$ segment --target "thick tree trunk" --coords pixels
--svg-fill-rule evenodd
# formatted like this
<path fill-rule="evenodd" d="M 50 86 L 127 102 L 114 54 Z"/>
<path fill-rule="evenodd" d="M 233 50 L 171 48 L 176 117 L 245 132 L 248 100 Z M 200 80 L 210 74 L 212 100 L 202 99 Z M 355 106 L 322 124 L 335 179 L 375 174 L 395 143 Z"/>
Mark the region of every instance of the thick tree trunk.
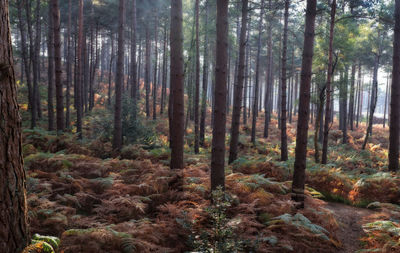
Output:
<path fill-rule="evenodd" d="M 247 24 L 248 8 L 248 0 L 242 0 L 242 18 L 240 36 L 239 46 L 239 50 L 238 71 L 237 84 L 234 91 L 234 99 L 232 117 L 231 135 L 230 146 L 229 163 L 231 163 L 237 159 L 238 148 L 239 140 L 239 131 L 240 123 L 241 109 L 243 94 L 243 90 L 245 63 L 246 37 Z"/>
<path fill-rule="evenodd" d="M 172 99 L 170 104 L 171 116 L 170 134 L 171 142 L 171 161 L 170 165 L 171 169 L 183 169 L 184 165 L 183 161 L 184 129 L 184 81 L 183 58 L 183 27 L 182 0 L 171 0 L 171 16 L 170 39 L 170 53 L 171 57 L 170 64 L 170 82 L 172 90 Z"/>
<path fill-rule="evenodd" d="M 213 110 L 214 117 L 211 164 L 211 189 L 214 190 L 219 186 L 224 188 L 225 184 L 225 145 L 226 123 L 226 102 L 227 98 L 226 94 L 227 76 L 227 66 L 228 54 L 227 50 L 228 42 L 228 8 L 229 0 L 219 0 L 217 3 L 217 17 L 216 26 L 217 36 L 215 78 L 215 106 Z"/>
<path fill-rule="evenodd" d="M 330 28 L 329 42 L 328 61 L 328 68 L 326 88 L 326 97 L 325 116 L 324 135 L 323 139 L 322 158 L 322 164 L 327 164 L 328 146 L 328 142 L 329 138 L 328 138 L 330 126 L 331 118 L 331 81 L 333 73 L 333 41 L 335 21 L 336 9 L 336 0 L 333 0 L 331 5 Z"/>
<path fill-rule="evenodd" d="M 63 87 L 61 78 L 62 76 L 61 53 L 61 47 L 60 24 L 60 12 L 58 4 L 58 0 L 52 0 L 53 21 L 54 35 L 54 51 L 55 73 L 56 99 L 56 121 L 57 131 L 60 132 L 64 131 L 64 114 L 63 93 Z"/>
<path fill-rule="evenodd" d="M 28 234 L 26 193 L 25 172 L 23 165 L 21 135 L 21 119 L 17 99 L 17 87 L 15 79 L 10 26 L 9 21 L 9 4 L 8 0 L 0 0 L 0 123 L 0 217 L 0 247 L 2 252 L 7 253 L 21 252 L 29 241 Z"/>
<path fill-rule="evenodd" d="M 292 199 L 297 202 L 301 203 L 299 207 L 304 207 L 304 197 L 305 175 L 307 150 L 308 128 L 310 101 L 310 89 L 312 73 L 312 62 L 314 46 L 316 7 L 316 0 L 307 0 L 306 18 L 305 25 L 305 32 L 301 76 L 299 106 L 299 110 L 296 141 L 295 156 L 294 171 L 292 189 Z"/>
<path fill-rule="evenodd" d="M 286 102 L 287 94 L 286 83 L 287 79 L 286 72 L 286 64 L 287 58 L 286 60 L 287 46 L 288 26 L 288 22 L 289 10 L 290 0 L 285 0 L 285 4 L 284 25 L 283 42 L 282 57 L 282 77 L 281 106 L 281 161 L 285 161 L 288 159 L 287 136 L 287 127 L 286 123 L 287 113 L 287 107 Z"/>
<path fill-rule="evenodd" d="M 121 118 L 122 114 L 122 90 L 124 79 L 124 52 L 125 54 L 124 45 L 124 41 L 125 35 L 124 37 L 125 15 L 125 0 L 119 0 L 119 8 L 118 31 L 118 45 L 116 77 L 115 86 L 115 101 L 114 122 L 113 145 L 113 149 L 119 151 L 122 147 L 123 142 L 122 137 L 122 122 Z"/>
<path fill-rule="evenodd" d="M 397 171 L 399 168 L 399 151 L 400 129 L 400 68 L 400 0 L 395 0 L 395 26 L 394 30 L 393 53 L 393 60 L 392 83 L 391 93 L 390 112 L 390 119 L 389 126 L 390 130 L 389 145 L 389 171 Z"/>
<path fill-rule="evenodd" d="M 256 142 L 256 127 L 258 111 L 258 103 L 259 89 L 260 67 L 261 42 L 262 27 L 264 12 L 264 0 L 261 0 L 261 5 L 260 16 L 258 25 L 258 29 L 257 50 L 256 62 L 255 79 L 254 93 L 253 102 L 253 111 L 251 137 L 251 142 L 252 142 L 254 146 Z"/>

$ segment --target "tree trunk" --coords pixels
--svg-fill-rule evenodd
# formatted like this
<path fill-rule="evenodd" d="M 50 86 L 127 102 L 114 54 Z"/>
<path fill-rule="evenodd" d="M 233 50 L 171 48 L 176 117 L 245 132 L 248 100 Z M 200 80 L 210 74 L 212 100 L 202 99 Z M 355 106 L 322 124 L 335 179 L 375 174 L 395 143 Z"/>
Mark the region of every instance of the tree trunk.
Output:
<path fill-rule="evenodd" d="M 115 103 L 114 122 L 113 145 L 113 150 L 119 151 L 122 147 L 123 142 L 122 137 L 122 122 L 121 118 L 122 112 L 122 90 L 124 79 L 124 52 L 125 54 L 124 45 L 124 41 L 125 35 L 124 37 L 125 15 L 125 0 L 119 0 L 119 8 L 118 31 L 118 44 L 117 63 L 115 87 Z"/>
<path fill-rule="evenodd" d="M 61 47 L 60 24 L 60 12 L 58 4 L 58 0 L 52 0 L 53 21 L 54 35 L 54 51 L 55 73 L 56 97 L 56 120 L 57 132 L 61 132 L 64 131 L 64 114 L 63 93 L 63 87 L 61 78 L 62 76 L 61 53 Z"/>
<path fill-rule="evenodd" d="M 171 169 L 183 169 L 184 165 L 183 161 L 184 129 L 184 81 L 183 58 L 183 27 L 182 0 L 171 0 L 170 49 L 171 60 L 170 61 L 170 82 L 172 90 L 171 115 L 172 120 L 170 129 L 171 141 L 171 161 L 170 165 Z"/>
<path fill-rule="evenodd" d="M 379 67 L 382 48 L 381 36 L 381 32 L 382 31 L 378 30 L 378 51 L 375 56 L 374 68 L 373 77 L 373 81 L 371 89 L 370 113 L 367 130 L 364 141 L 362 147 L 363 151 L 366 147 L 366 145 L 368 141 L 368 136 L 372 135 L 372 131 L 374 116 L 375 111 L 377 103 L 378 95 L 378 73 Z"/>
<path fill-rule="evenodd" d="M 336 0 L 333 0 L 331 5 L 330 24 L 329 46 L 328 57 L 328 68 L 326 88 L 326 97 L 325 116 L 324 135 L 323 139 L 322 158 L 322 164 L 327 164 L 328 146 L 328 142 L 329 138 L 328 138 L 330 126 L 331 118 L 331 81 L 333 73 L 333 41 L 335 21 L 336 9 Z"/>
<path fill-rule="evenodd" d="M 162 87 L 161 96 L 160 111 L 160 115 L 163 115 L 164 111 L 166 98 L 167 94 L 166 89 L 167 91 L 167 63 L 168 65 L 167 60 L 167 33 L 168 35 L 167 28 L 167 24 L 164 25 L 164 30 L 163 49 L 163 60 L 162 67 L 163 65 L 162 72 Z"/>
<path fill-rule="evenodd" d="M 261 5 L 260 16 L 258 25 L 258 29 L 257 50 L 256 62 L 255 79 L 254 93 L 253 102 L 253 112 L 251 138 L 251 142 L 252 142 L 254 146 L 256 142 L 256 128 L 258 109 L 259 84 L 260 70 L 260 64 L 261 44 L 262 24 L 264 13 L 264 0 L 261 0 Z"/>
<path fill-rule="evenodd" d="M 151 47 L 149 31 L 149 24 L 146 24 L 145 27 L 146 46 L 145 65 L 145 93 L 146 108 L 145 106 L 146 113 L 146 117 L 149 118 L 150 116 L 150 103 L 149 99 L 150 95 L 150 70 L 151 60 L 150 58 L 151 54 L 150 49 L 151 51 Z"/>
<path fill-rule="evenodd" d="M 53 16 L 52 7 L 51 3 L 49 3 L 48 12 L 49 16 L 48 23 L 48 39 L 47 43 L 48 51 L 48 101 L 48 130 L 53 132 L 54 128 L 54 107 L 53 103 L 54 91 L 54 75 L 55 71 L 54 66 L 54 39 Z"/>
<path fill-rule="evenodd" d="M 351 73 L 350 99 L 349 103 L 349 125 L 351 130 L 353 131 L 354 129 L 354 121 L 355 109 L 354 111 L 355 105 L 355 79 L 356 65 L 357 64 L 353 63 Z"/>
<path fill-rule="evenodd" d="M 356 127 L 357 128 L 359 127 L 360 115 L 362 112 L 362 102 L 363 98 L 362 94 L 363 94 L 362 88 L 361 77 L 361 61 L 358 66 L 358 81 L 357 79 L 358 85 L 358 100 L 357 104 L 358 104 L 357 110 Z"/>
<path fill-rule="evenodd" d="M 71 63 L 72 59 L 71 46 L 71 29 L 72 9 L 72 5 L 71 0 L 68 0 L 68 16 L 67 37 L 67 58 L 66 62 L 67 68 L 66 66 L 67 77 L 67 81 L 66 86 L 67 84 L 66 93 L 66 123 L 65 125 L 69 130 L 70 126 L 70 89 L 72 81 L 72 72 Z"/>
<path fill-rule="evenodd" d="M 304 197 L 305 175 L 307 150 L 308 128 L 310 101 L 310 89 L 312 73 L 312 62 L 314 46 L 316 7 L 316 0 L 307 0 L 307 6 L 306 13 L 304 45 L 303 50 L 303 55 L 300 86 L 299 110 L 296 141 L 295 156 L 294 171 L 292 189 L 292 200 L 301 203 L 299 207 L 304 208 Z"/>
<path fill-rule="evenodd" d="M 390 130 L 389 145 L 389 171 L 397 171 L 399 168 L 399 151 L 400 129 L 400 68 L 400 0 L 395 0 L 395 26 L 394 30 L 393 53 L 393 63 L 392 80 L 390 112 L 390 119 L 389 126 Z"/>
<path fill-rule="evenodd" d="M 154 42 L 154 51 L 155 59 L 154 64 L 153 83 L 153 120 L 156 120 L 157 116 L 156 112 L 157 102 L 157 85 L 158 87 L 157 80 L 157 76 L 158 56 L 158 13 L 157 6 L 156 8 L 155 15 Z"/>
<path fill-rule="evenodd" d="M 78 38 L 77 53 L 76 51 L 77 57 L 77 72 L 76 95 L 76 104 L 77 122 L 76 124 L 78 136 L 79 139 L 82 139 L 82 112 L 83 114 L 82 107 L 82 94 L 81 90 L 82 86 L 82 65 L 83 61 L 82 57 L 83 35 L 83 0 L 79 0 L 79 5 L 78 28 Z"/>
<path fill-rule="evenodd" d="M 285 0 L 285 4 L 284 25 L 283 42 L 282 57 L 282 87 L 281 96 L 282 94 L 281 101 L 281 161 L 285 161 L 288 159 L 287 136 L 287 127 L 286 123 L 287 111 L 286 99 L 287 95 L 286 90 L 286 83 L 287 79 L 286 72 L 286 62 L 287 44 L 288 26 L 288 22 L 289 10 L 290 0 Z"/>
<path fill-rule="evenodd" d="M 199 154 L 199 111 L 200 89 L 200 61 L 199 28 L 199 0 L 195 0 L 195 23 L 196 29 L 195 33 L 196 46 L 195 50 L 196 56 L 195 63 L 196 61 L 195 78 L 195 88 L 194 107 L 195 127 L 194 149 L 195 154 Z"/>
<path fill-rule="evenodd" d="M 205 24 L 204 27 L 205 31 L 204 46 L 204 52 L 203 56 L 204 60 L 203 67 L 202 93 L 201 110 L 200 130 L 200 134 L 199 141 L 201 146 L 204 146 L 205 142 L 206 117 L 207 111 L 207 98 L 208 84 L 209 62 L 208 47 L 209 49 L 209 32 L 208 28 L 209 6 L 209 0 L 205 0 L 205 15 L 204 20 Z"/>
<path fill-rule="evenodd" d="M 226 122 L 226 102 L 227 98 L 226 94 L 227 88 L 227 64 L 228 54 L 227 50 L 228 42 L 228 8 L 229 0 L 219 0 L 217 3 L 217 16 L 216 27 L 217 35 L 216 44 L 217 42 L 216 51 L 215 85 L 215 106 L 213 110 L 214 117 L 211 164 L 211 189 L 214 190 L 219 186 L 224 188 L 225 184 L 225 144 Z"/>
<path fill-rule="evenodd" d="M 136 42 L 137 33 L 136 28 L 136 15 L 137 17 L 136 10 L 136 0 L 132 0 L 132 25 L 131 30 L 132 28 L 131 47 L 131 94 L 131 99 L 133 99 L 135 107 L 137 106 L 137 98 L 136 100 L 137 94 L 138 85 L 137 80 L 137 72 L 136 51 L 136 47 L 137 49 Z"/>
<path fill-rule="evenodd" d="M 266 82 L 265 103 L 265 111 L 264 132 L 264 138 L 268 138 L 269 134 L 269 126 L 271 114 L 272 98 L 272 93 L 271 95 L 273 83 L 272 82 L 272 74 L 273 76 L 272 69 L 273 69 L 272 64 L 272 60 L 273 56 L 272 51 L 272 17 L 269 13 L 267 33 L 268 34 L 267 51 L 267 61 Z M 269 10 L 273 9 L 272 8 L 272 4 L 271 0 L 269 0 Z"/>
<path fill-rule="evenodd" d="M 17 87 L 15 79 L 10 26 L 9 21 L 9 4 L 8 0 L 0 0 L 0 117 L 1 121 L 0 128 L 0 215 L 0 247 L 3 253 L 10 253 L 21 252 L 29 241 L 28 234 L 26 193 L 25 172 L 23 165 L 21 134 L 21 119 L 17 99 Z"/>
<path fill-rule="evenodd" d="M 112 82 L 112 69 L 114 58 L 114 36 L 111 32 L 110 37 L 111 50 L 110 57 L 109 69 L 108 84 L 108 105 L 111 106 Z"/>
<path fill-rule="evenodd" d="M 246 37 L 247 22 L 248 10 L 248 0 L 242 0 L 242 18 L 240 35 L 239 50 L 238 71 L 237 84 L 234 91 L 234 99 L 232 117 L 231 136 L 230 145 L 229 164 L 236 160 L 237 158 L 239 138 L 239 131 L 240 123 L 241 109 L 243 93 L 243 89 L 245 64 Z"/>
<path fill-rule="evenodd" d="M 387 127 L 386 126 L 386 122 L 387 116 L 386 118 L 387 111 L 387 107 L 389 88 L 389 74 L 387 77 L 387 83 L 385 91 L 385 95 L 384 110 L 383 128 Z"/>

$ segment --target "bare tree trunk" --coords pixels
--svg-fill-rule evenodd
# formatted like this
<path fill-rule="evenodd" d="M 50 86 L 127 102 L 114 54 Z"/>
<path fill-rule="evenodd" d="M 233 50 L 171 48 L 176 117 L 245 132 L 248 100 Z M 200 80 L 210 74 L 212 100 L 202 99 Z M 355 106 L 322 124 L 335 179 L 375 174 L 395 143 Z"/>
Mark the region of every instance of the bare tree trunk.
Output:
<path fill-rule="evenodd" d="M 242 0 L 242 17 L 240 37 L 239 48 L 238 74 L 237 80 L 237 84 L 234 91 L 234 100 L 232 116 L 231 136 L 230 145 L 229 163 L 231 163 L 237 159 L 238 148 L 239 138 L 239 131 L 240 123 L 241 109 L 243 93 L 243 89 L 245 64 L 246 37 L 247 22 L 248 10 L 248 0 Z"/>
<path fill-rule="evenodd" d="M 395 26 L 394 30 L 393 53 L 393 60 L 392 83 L 391 94 L 390 117 L 390 121 L 389 152 L 388 159 L 389 157 L 389 171 L 398 171 L 399 167 L 399 151 L 400 129 L 400 115 L 399 111 L 400 105 L 400 0 L 395 0 Z"/>
<path fill-rule="evenodd" d="M 215 79 L 215 107 L 213 111 L 214 117 L 211 165 L 211 189 L 214 190 L 219 186 L 225 187 L 225 144 L 226 122 L 226 102 L 227 96 L 226 92 L 227 76 L 227 61 L 228 57 L 227 53 L 228 37 L 228 8 L 229 0 L 219 0 L 217 3 L 217 21 L 216 23 L 217 37 Z"/>
<path fill-rule="evenodd" d="M 268 19 L 268 25 L 267 32 L 268 36 L 267 49 L 267 61 L 266 82 L 265 103 L 265 111 L 264 132 L 264 138 L 268 138 L 269 134 L 269 125 L 271 116 L 272 98 L 272 85 L 273 87 L 272 78 L 272 74 L 273 76 L 272 69 L 273 71 L 272 60 L 273 56 L 272 51 L 272 16 L 273 15 L 269 14 Z M 273 10 L 272 9 L 272 4 L 271 0 L 269 0 L 269 11 Z"/>
<path fill-rule="evenodd" d="M 160 115 L 163 115 L 164 111 L 166 98 L 167 94 L 166 89 L 167 91 L 167 24 L 164 25 L 164 30 L 163 49 L 163 60 L 162 67 L 163 65 L 162 72 L 162 87 L 161 96 L 160 111 Z"/>
<path fill-rule="evenodd" d="M 158 56 L 158 13 L 157 6 L 156 8 L 155 15 L 154 42 L 154 51 L 155 59 L 154 64 L 153 83 L 153 120 L 156 120 L 157 116 L 156 112 L 157 102 L 157 76 Z"/>
<path fill-rule="evenodd" d="M 383 128 L 385 128 L 386 124 L 386 121 L 387 107 L 389 88 L 389 75 L 388 73 L 387 79 L 387 83 L 385 91 L 385 95 L 384 110 Z"/>
<path fill-rule="evenodd" d="M 195 52 L 196 56 L 195 63 L 196 61 L 195 76 L 195 88 L 194 107 L 195 127 L 194 150 L 195 154 L 199 154 L 199 115 L 199 111 L 200 89 L 200 61 L 199 28 L 199 0 L 195 0 L 195 24 L 196 28 L 195 35 L 196 45 Z"/>
<path fill-rule="evenodd" d="M 370 111 L 368 125 L 367 130 L 364 141 L 362 147 L 363 151 L 366 147 L 366 143 L 367 145 L 369 135 L 372 135 L 372 131 L 374 116 L 375 111 L 377 103 L 378 95 L 378 73 L 382 47 L 381 49 L 382 44 L 380 40 L 381 40 L 381 32 L 382 31 L 378 30 L 378 51 L 375 56 L 374 70 L 373 75 L 373 81 L 371 89 L 371 94 Z"/>
<path fill-rule="evenodd" d="M 286 60 L 287 46 L 288 24 L 289 8 L 290 0 L 285 0 L 285 4 L 284 25 L 283 42 L 282 57 L 282 75 L 281 108 L 281 161 L 285 161 L 288 159 L 287 136 L 287 126 L 286 119 L 287 115 L 286 96 L 287 98 L 286 89 L 286 79 L 287 81 L 286 72 L 286 64 L 287 58 Z"/>
<path fill-rule="evenodd" d="M 204 57 L 203 69 L 202 92 L 201 110 L 200 129 L 200 134 L 199 141 L 201 146 L 204 146 L 205 142 L 206 117 L 207 113 L 207 98 L 208 84 L 209 62 L 209 56 L 208 52 L 209 46 L 209 33 L 208 28 L 209 6 L 209 0 L 206 0 L 205 5 L 205 12 L 204 23 L 205 21 L 204 30 L 205 28 L 204 48 L 203 59 Z"/>
<path fill-rule="evenodd" d="M 362 112 L 362 105 L 363 95 L 361 79 L 361 61 L 358 66 L 358 78 L 357 83 L 358 81 L 358 100 L 357 105 L 358 103 L 357 113 L 356 124 L 356 128 L 358 128 L 359 127 L 360 115 Z"/>
<path fill-rule="evenodd" d="M 352 65 L 351 76 L 351 80 L 350 95 L 350 99 L 349 104 L 350 102 L 349 109 L 349 122 L 350 128 L 353 132 L 354 128 L 354 124 L 355 106 L 355 79 L 356 65 L 354 62 Z"/>
<path fill-rule="evenodd" d="M 122 89 L 124 78 L 123 72 L 124 68 L 124 54 L 125 52 L 124 47 L 124 43 L 125 35 L 124 37 L 125 15 L 125 0 L 119 0 L 119 8 L 118 31 L 118 45 L 117 64 L 117 68 L 115 90 L 115 102 L 114 123 L 113 146 L 113 150 L 121 150 L 123 142 L 122 137 L 122 122 L 121 118 L 122 112 Z"/>
<path fill-rule="evenodd" d="M 112 69 L 114 57 L 114 36 L 111 32 L 110 36 L 111 50 L 109 69 L 108 84 L 108 105 L 111 106 L 111 102 L 112 86 Z"/>
<path fill-rule="evenodd" d="M 295 156 L 294 171 L 292 187 L 292 200 L 300 203 L 300 208 L 304 208 L 304 197 L 305 175 L 307 150 L 308 128 L 310 101 L 310 89 L 312 73 L 312 62 L 314 46 L 316 7 L 316 0 L 307 0 L 307 6 L 306 13 L 304 45 L 303 50 L 303 55 L 300 86 L 299 115 L 297 129 Z"/>
<path fill-rule="evenodd" d="M 48 39 L 47 43 L 48 51 L 48 101 L 48 130 L 53 132 L 54 128 L 54 106 L 53 102 L 54 92 L 54 75 L 55 71 L 54 66 L 54 36 L 53 19 L 53 15 L 51 2 L 49 2 L 48 13 L 49 20 L 48 21 Z"/>
<path fill-rule="evenodd" d="M 260 66 L 261 43 L 262 25 L 262 24 L 264 13 L 264 0 L 261 0 L 261 5 L 260 16 L 258 25 L 258 29 L 257 50 L 256 62 L 255 81 L 254 91 L 253 104 L 253 112 L 251 138 L 251 142 L 252 142 L 254 146 L 256 142 L 256 126 L 258 111 L 258 104 L 259 88 Z"/>
<path fill-rule="evenodd" d="M 183 58 L 183 27 L 182 0 L 171 0 L 170 48 L 171 52 L 170 69 L 170 82 L 172 90 L 172 101 L 170 105 L 171 115 L 170 136 L 171 134 L 171 161 L 170 165 L 171 169 L 183 169 L 184 165 L 183 160 L 184 128 L 184 81 Z"/>
<path fill-rule="evenodd" d="M 71 48 L 71 38 L 70 40 L 71 34 L 71 29 L 72 9 L 72 5 L 71 0 L 68 0 L 68 16 L 67 37 L 67 59 L 66 61 L 67 66 L 66 68 L 67 76 L 66 103 L 66 125 L 65 123 L 66 128 L 70 128 L 70 90 L 72 79 L 72 74 L 71 63 L 72 59 Z"/>
<path fill-rule="evenodd" d="M 146 95 L 145 93 L 146 99 L 146 109 L 145 107 L 146 113 L 146 117 L 149 118 L 150 116 L 150 103 L 149 99 L 150 95 L 150 70 L 151 60 L 150 58 L 151 54 L 150 49 L 151 51 L 151 47 L 149 31 L 149 24 L 146 24 L 145 27 L 146 46 L 145 65 L 145 85 Z"/>
<path fill-rule="evenodd" d="M 52 0 L 53 19 L 54 37 L 54 50 L 55 72 L 56 98 L 56 118 L 57 131 L 60 132 L 64 131 L 64 114 L 63 93 L 63 87 L 61 78 L 62 74 L 61 55 L 61 47 L 60 24 L 60 13 L 58 4 L 58 0 Z"/>
<path fill-rule="evenodd" d="M 3 253 L 10 253 L 21 252 L 25 246 L 29 243 L 29 236 L 27 220 L 27 211 L 25 173 L 23 166 L 21 127 L 21 118 L 19 112 L 19 107 L 17 101 L 17 87 L 15 79 L 10 26 L 9 21 L 9 4 L 8 0 L 0 0 L 0 109 L 0 117 L 1 121 L 0 128 L 0 209 L 1 216 L 0 229 L 0 247 Z"/>
<path fill-rule="evenodd" d="M 82 116 L 83 112 L 82 101 L 82 77 L 83 61 L 82 57 L 83 35 L 83 0 L 79 0 L 79 4 L 78 29 L 78 34 L 77 57 L 77 72 L 76 95 L 76 104 L 77 122 L 76 124 L 78 136 L 79 139 L 82 139 Z"/>
<path fill-rule="evenodd" d="M 326 97 L 325 116 L 324 135 L 323 139 L 322 158 L 322 164 L 326 164 L 327 162 L 328 147 L 329 133 L 331 117 L 331 81 L 333 73 L 333 46 L 334 28 L 335 24 L 336 6 L 336 0 L 333 0 L 331 5 L 330 28 L 329 42 L 328 61 L 328 68 L 326 88 Z"/>

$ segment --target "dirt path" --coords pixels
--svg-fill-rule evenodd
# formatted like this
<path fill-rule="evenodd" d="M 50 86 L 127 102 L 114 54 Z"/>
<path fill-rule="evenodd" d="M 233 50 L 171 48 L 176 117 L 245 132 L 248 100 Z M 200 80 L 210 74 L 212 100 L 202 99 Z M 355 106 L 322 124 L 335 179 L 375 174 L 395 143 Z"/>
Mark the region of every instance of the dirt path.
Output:
<path fill-rule="evenodd" d="M 360 244 L 359 240 L 364 234 L 362 227 L 362 221 L 376 212 L 368 209 L 359 208 L 343 204 L 337 203 L 329 203 L 324 207 L 331 211 L 332 211 L 339 225 L 339 229 L 337 233 L 338 238 L 344 247 L 337 252 L 344 253 L 352 253 L 360 249 Z"/>

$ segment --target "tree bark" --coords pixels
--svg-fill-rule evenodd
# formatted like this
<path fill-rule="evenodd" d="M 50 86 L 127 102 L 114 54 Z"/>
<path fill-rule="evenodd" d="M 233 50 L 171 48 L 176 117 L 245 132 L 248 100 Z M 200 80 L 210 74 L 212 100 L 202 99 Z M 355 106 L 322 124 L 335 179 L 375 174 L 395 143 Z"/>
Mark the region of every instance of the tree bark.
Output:
<path fill-rule="evenodd" d="M 78 38 L 77 53 L 76 51 L 77 57 L 77 75 L 76 92 L 75 97 L 76 95 L 76 102 L 75 100 L 76 106 L 77 120 L 76 124 L 78 136 L 79 139 L 82 139 L 82 115 L 83 111 L 82 102 L 82 94 L 81 90 L 82 86 L 82 77 L 83 61 L 82 57 L 83 35 L 83 0 L 79 0 L 78 29 Z"/>
<path fill-rule="evenodd" d="M 70 127 L 70 89 L 72 81 L 72 67 L 71 63 L 72 59 L 71 44 L 71 31 L 72 11 L 72 5 L 71 0 L 68 0 L 68 15 L 67 36 L 67 58 L 66 63 L 67 81 L 66 86 L 67 84 L 66 91 L 66 113 L 65 117 L 66 123 L 65 125 L 68 130 Z"/>
<path fill-rule="evenodd" d="M 223 189 L 225 185 L 225 145 L 226 121 L 227 79 L 227 66 L 228 54 L 227 50 L 228 44 L 228 8 L 229 0 L 219 0 L 217 3 L 217 17 L 216 26 L 217 36 L 215 76 L 215 106 L 213 110 L 214 118 L 211 161 L 211 189 L 214 190 L 220 185 Z"/>
<path fill-rule="evenodd" d="M 286 123 L 287 113 L 287 104 L 286 106 L 287 93 L 286 84 L 287 78 L 286 74 L 287 48 L 288 22 L 289 10 L 290 0 L 285 0 L 285 4 L 284 25 L 283 42 L 282 55 L 282 78 L 281 105 L 281 161 L 285 161 L 288 159 L 287 136 L 287 127 Z"/>
<path fill-rule="evenodd" d="M 357 64 L 353 63 L 351 73 L 351 84 L 350 89 L 349 114 L 349 122 L 350 130 L 354 131 L 354 121 L 355 109 L 354 111 L 355 105 L 355 79 L 356 65 Z"/>
<path fill-rule="evenodd" d="M 182 4 L 182 0 L 171 0 L 170 49 L 171 60 L 170 61 L 170 82 L 172 90 L 172 98 L 170 106 L 171 114 L 170 136 L 171 140 L 171 160 L 170 165 L 171 169 L 183 169 L 184 165 L 183 160 L 184 129 L 184 81 L 183 58 L 183 23 Z"/>
<path fill-rule="evenodd" d="M 17 87 L 15 79 L 10 26 L 9 19 L 9 4 L 8 0 L 0 0 L 0 200 L 0 247 L 3 253 L 10 253 L 21 252 L 28 243 L 29 238 L 27 219 L 28 218 L 27 211 L 25 173 L 23 166 L 21 134 L 21 118 L 19 112 L 19 107 L 17 101 Z"/>
<path fill-rule="evenodd" d="M 301 203 L 299 207 L 304 207 L 304 196 L 305 174 L 307 150 L 308 128 L 310 102 L 310 89 L 312 73 L 312 64 L 314 45 L 315 28 L 316 6 L 316 0 L 307 0 L 306 17 L 305 26 L 304 41 L 300 88 L 299 109 L 296 141 L 295 156 L 294 171 L 292 189 L 292 200 Z"/>
<path fill-rule="evenodd" d="M 115 90 L 115 103 L 114 122 L 113 145 L 113 150 L 119 151 L 122 147 L 123 142 L 122 137 L 122 122 L 121 118 L 122 112 L 122 90 L 124 79 L 124 52 L 125 54 L 124 45 L 124 41 L 125 35 L 124 37 L 125 15 L 125 0 L 119 0 L 119 8 L 118 31 L 118 45 L 117 62 L 117 66 Z"/>
<path fill-rule="evenodd" d="M 209 44 L 209 32 L 208 28 L 209 6 L 209 0 L 205 0 L 205 12 L 204 23 L 205 21 L 204 30 L 205 28 L 204 48 L 203 59 L 204 57 L 203 69 L 202 92 L 201 111 L 200 130 L 200 134 L 199 141 L 201 146 L 204 146 L 205 142 L 206 117 L 207 113 L 207 98 L 208 84 L 209 62 L 209 56 L 208 52 Z"/>
<path fill-rule="evenodd" d="M 153 120 L 156 120 L 157 116 L 156 112 L 157 104 L 157 89 L 158 83 L 157 76 L 158 56 L 158 10 L 156 6 L 155 16 L 154 41 L 154 55 L 155 59 L 154 64 L 153 83 Z"/>
<path fill-rule="evenodd" d="M 61 78 L 62 76 L 61 53 L 61 47 L 60 24 L 60 12 L 58 2 L 58 0 L 52 0 L 53 21 L 54 35 L 54 55 L 55 75 L 56 97 L 56 120 L 57 132 L 61 132 L 64 131 L 64 114 L 63 93 L 63 87 Z"/>
<path fill-rule="evenodd" d="M 390 130 L 389 141 L 389 171 L 398 171 L 399 167 L 399 151 L 400 129 L 400 68 L 400 0 L 395 0 L 395 25 L 394 30 L 393 53 L 393 59 L 392 82 L 391 94 L 390 111 L 390 119 L 389 126 Z"/>
<path fill-rule="evenodd" d="M 195 88 L 194 107 L 195 127 L 194 150 L 195 154 L 199 154 L 199 111 L 200 89 L 200 61 L 199 28 L 199 0 L 195 0 L 195 24 L 196 28 L 195 34 L 196 46 L 195 50 L 196 56 L 195 63 L 196 61 L 195 78 Z"/>
<path fill-rule="evenodd" d="M 251 136 L 251 142 L 252 142 L 254 146 L 256 142 L 256 127 L 258 111 L 258 104 L 259 88 L 260 66 L 261 43 L 262 25 L 264 13 L 264 0 L 261 0 L 261 5 L 260 16 L 258 25 L 258 29 L 257 50 L 256 62 L 255 79 L 254 93 L 253 102 L 253 112 Z"/>
<path fill-rule="evenodd" d="M 54 106 L 53 102 L 54 92 L 54 84 L 55 86 L 54 79 L 55 70 L 54 67 L 54 38 L 53 17 L 52 6 L 51 2 L 49 2 L 48 13 L 48 18 L 49 16 L 48 23 L 48 39 L 47 43 L 48 51 L 48 101 L 48 130 L 53 132 L 54 128 Z"/>
<path fill-rule="evenodd" d="M 145 96 L 146 108 L 145 106 L 146 113 L 146 117 L 150 119 L 150 103 L 149 99 L 150 95 L 150 76 L 151 58 L 150 60 L 151 52 L 150 53 L 151 48 L 150 37 L 149 24 L 146 24 L 145 27 L 146 46 L 145 61 Z"/>
<path fill-rule="evenodd" d="M 137 106 L 137 98 L 136 100 L 137 94 L 138 85 L 137 80 L 137 72 L 136 51 L 136 47 L 137 49 L 136 42 L 137 33 L 136 30 L 136 15 L 137 17 L 136 10 L 136 0 L 132 0 L 132 24 L 131 51 L 131 98 L 133 99 L 135 107 Z"/>
<path fill-rule="evenodd" d="M 238 72 L 237 80 L 237 84 L 234 91 L 234 99 L 232 117 L 231 136 L 230 145 L 229 164 L 237 159 L 239 138 L 239 133 L 241 110 L 243 94 L 243 90 L 245 63 L 246 37 L 248 9 L 248 0 L 242 0 L 242 16 L 240 36 L 239 49 Z"/>
<path fill-rule="evenodd" d="M 329 46 L 328 57 L 328 68 L 326 88 L 326 97 L 325 116 L 324 135 L 323 139 L 322 158 L 322 164 L 327 164 L 328 146 L 328 142 L 329 138 L 328 138 L 330 126 L 331 118 L 331 81 L 333 73 L 333 46 L 334 28 L 335 24 L 336 6 L 336 0 L 333 0 L 331 5 L 330 24 Z"/>

